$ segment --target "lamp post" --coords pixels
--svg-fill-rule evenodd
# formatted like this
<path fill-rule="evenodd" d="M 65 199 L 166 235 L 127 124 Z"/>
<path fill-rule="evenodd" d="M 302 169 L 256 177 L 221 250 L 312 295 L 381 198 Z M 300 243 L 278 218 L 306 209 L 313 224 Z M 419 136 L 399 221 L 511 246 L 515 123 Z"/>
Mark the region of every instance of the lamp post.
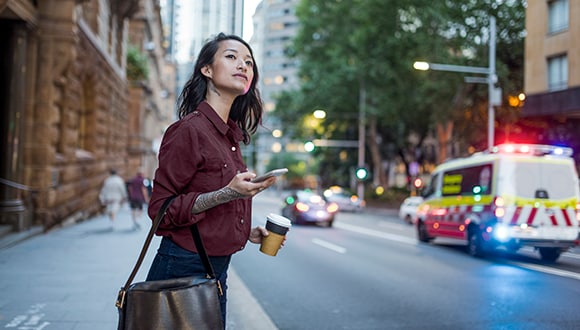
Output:
<path fill-rule="evenodd" d="M 498 98 L 496 97 L 497 91 L 494 86 L 497 81 L 497 78 L 495 70 L 496 62 L 496 20 L 494 16 L 490 17 L 489 42 L 489 67 L 478 67 L 454 65 L 431 63 L 418 61 L 413 64 L 413 67 L 417 70 L 431 70 L 478 74 L 483 74 L 487 76 L 485 80 L 478 80 L 477 77 L 467 77 L 468 82 L 481 83 L 488 83 L 488 95 L 489 99 L 488 104 L 488 150 L 492 149 L 494 145 L 494 129 L 495 115 L 494 106 L 499 104 Z"/>
<path fill-rule="evenodd" d="M 366 137 L 365 114 L 366 94 L 366 90 L 362 79 L 359 88 L 359 107 L 358 130 L 358 158 L 357 163 L 359 169 L 365 166 L 365 151 Z M 358 180 L 357 185 L 357 194 L 360 199 L 364 201 L 364 183 L 360 180 Z"/>
<path fill-rule="evenodd" d="M 314 147 L 331 147 L 354 148 L 358 148 L 357 168 L 365 168 L 365 151 L 366 137 L 365 114 L 366 92 L 364 84 L 361 79 L 361 82 L 359 88 L 359 97 L 358 126 L 358 140 L 339 140 L 317 139 L 305 143 L 305 150 L 308 152 L 314 151 Z M 364 183 L 362 180 L 358 180 L 356 184 L 357 192 L 358 197 L 362 200 L 364 200 Z M 317 119 L 322 119 L 326 118 L 326 111 L 319 109 L 312 113 L 313 117 Z"/>

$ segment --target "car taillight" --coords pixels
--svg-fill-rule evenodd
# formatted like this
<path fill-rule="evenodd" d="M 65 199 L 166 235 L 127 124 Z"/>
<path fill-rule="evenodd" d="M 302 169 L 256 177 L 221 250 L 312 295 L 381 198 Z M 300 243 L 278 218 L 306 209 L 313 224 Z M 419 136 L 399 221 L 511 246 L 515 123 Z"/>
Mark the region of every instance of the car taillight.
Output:
<path fill-rule="evenodd" d="M 300 202 L 298 202 L 295 207 L 296 207 L 297 210 L 301 212 L 307 212 L 309 210 L 309 206 L 307 204 Z"/>
<path fill-rule="evenodd" d="M 502 197 L 498 196 L 496 197 L 495 198 L 493 203 L 494 207 L 494 214 L 496 218 L 502 218 L 505 214 L 505 207 L 504 209 L 505 203 Z"/>
<path fill-rule="evenodd" d="M 331 213 L 337 212 L 339 209 L 339 208 L 338 204 L 334 203 L 330 203 L 327 207 L 327 211 Z"/>

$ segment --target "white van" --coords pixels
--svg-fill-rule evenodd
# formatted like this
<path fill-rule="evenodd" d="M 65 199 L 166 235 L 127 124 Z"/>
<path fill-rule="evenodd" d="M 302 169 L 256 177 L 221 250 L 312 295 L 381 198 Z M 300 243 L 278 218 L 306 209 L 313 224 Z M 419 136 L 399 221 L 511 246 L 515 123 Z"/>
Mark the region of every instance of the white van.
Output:
<path fill-rule="evenodd" d="M 419 207 L 415 221 L 419 240 L 425 243 L 439 237 L 460 239 L 467 243 L 468 251 L 472 256 L 484 256 L 486 252 L 501 246 L 514 251 L 524 246 L 531 246 L 538 250 L 542 260 L 552 262 L 557 260 L 562 252 L 579 244 L 580 190 L 578 176 L 570 148 L 542 145 L 507 144 L 494 147 L 492 151 L 442 163 L 433 171 L 431 181 L 423 192 L 424 201 Z"/>

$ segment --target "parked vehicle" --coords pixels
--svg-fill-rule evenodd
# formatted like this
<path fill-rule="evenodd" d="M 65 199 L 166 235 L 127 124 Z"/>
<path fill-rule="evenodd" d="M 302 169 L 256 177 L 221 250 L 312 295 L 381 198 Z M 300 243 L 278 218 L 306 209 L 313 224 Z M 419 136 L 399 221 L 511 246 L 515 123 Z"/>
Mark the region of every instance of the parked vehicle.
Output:
<path fill-rule="evenodd" d="M 361 212 L 365 205 L 365 201 L 361 199 L 355 194 L 351 193 L 347 190 L 339 186 L 331 186 L 322 193 L 327 201 L 336 203 L 339 207 L 339 211 L 354 212 Z"/>
<path fill-rule="evenodd" d="M 542 260 L 550 262 L 556 261 L 562 252 L 578 244 L 579 235 L 580 199 L 578 176 L 570 148 L 542 145 L 501 145 L 488 152 L 443 163 L 434 170 L 431 181 L 423 193 L 425 200 L 418 208 L 416 227 L 419 241 L 428 242 L 438 237 L 456 238 L 467 243 L 469 253 L 474 256 L 483 256 L 492 249 L 502 247 L 515 251 L 524 246 L 530 246 L 538 250 Z"/>
<path fill-rule="evenodd" d="M 417 211 L 418 206 L 424 201 L 423 197 L 419 196 L 410 196 L 405 199 L 400 206 L 399 213 L 399 217 L 407 223 L 411 224 L 415 222 L 415 218 Z"/>
<path fill-rule="evenodd" d="M 324 225 L 328 227 L 332 226 L 335 216 L 339 209 L 339 206 L 333 202 L 327 202 L 322 196 L 307 190 L 301 190 L 303 191 L 298 191 L 285 198 L 283 207 L 281 211 L 282 215 L 289 219 L 294 223 L 299 224 L 311 224 Z"/>

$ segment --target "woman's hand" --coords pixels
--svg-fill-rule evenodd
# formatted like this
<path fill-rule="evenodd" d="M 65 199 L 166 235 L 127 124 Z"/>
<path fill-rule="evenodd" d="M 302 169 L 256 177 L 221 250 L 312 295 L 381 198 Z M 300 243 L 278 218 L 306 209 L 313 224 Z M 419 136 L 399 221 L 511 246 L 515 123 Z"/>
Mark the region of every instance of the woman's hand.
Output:
<path fill-rule="evenodd" d="M 254 196 L 263 190 L 268 188 L 276 182 L 276 177 L 271 177 L 264 181 L 258 183 L 254 183 L 250 181 L 257 175 L 250 172 L 242 172 L 244 173 L 239 173 L 228 183 L 227 187 L 234 190 L 239 193 L 245 196 Z"/>
<path fill-rule="evenodd" d="M 258 226 L 251 230 L 249 238 L 249 241 L 256 244 L 261 244 L 263 237 L 267 236 L 270 234 L 269 233 L 265 228 Z"/>
<path fill-rule="evenodd" d="M 269 233 L 264 227 L 258 226 L 251 230 L 249 238 L 249 241 L 256 244 L 261 244 L 263 238 L 269 235 Z M 286 240 L 286 237 L 285 237 L 281 245 L 283 247 Z"/>

